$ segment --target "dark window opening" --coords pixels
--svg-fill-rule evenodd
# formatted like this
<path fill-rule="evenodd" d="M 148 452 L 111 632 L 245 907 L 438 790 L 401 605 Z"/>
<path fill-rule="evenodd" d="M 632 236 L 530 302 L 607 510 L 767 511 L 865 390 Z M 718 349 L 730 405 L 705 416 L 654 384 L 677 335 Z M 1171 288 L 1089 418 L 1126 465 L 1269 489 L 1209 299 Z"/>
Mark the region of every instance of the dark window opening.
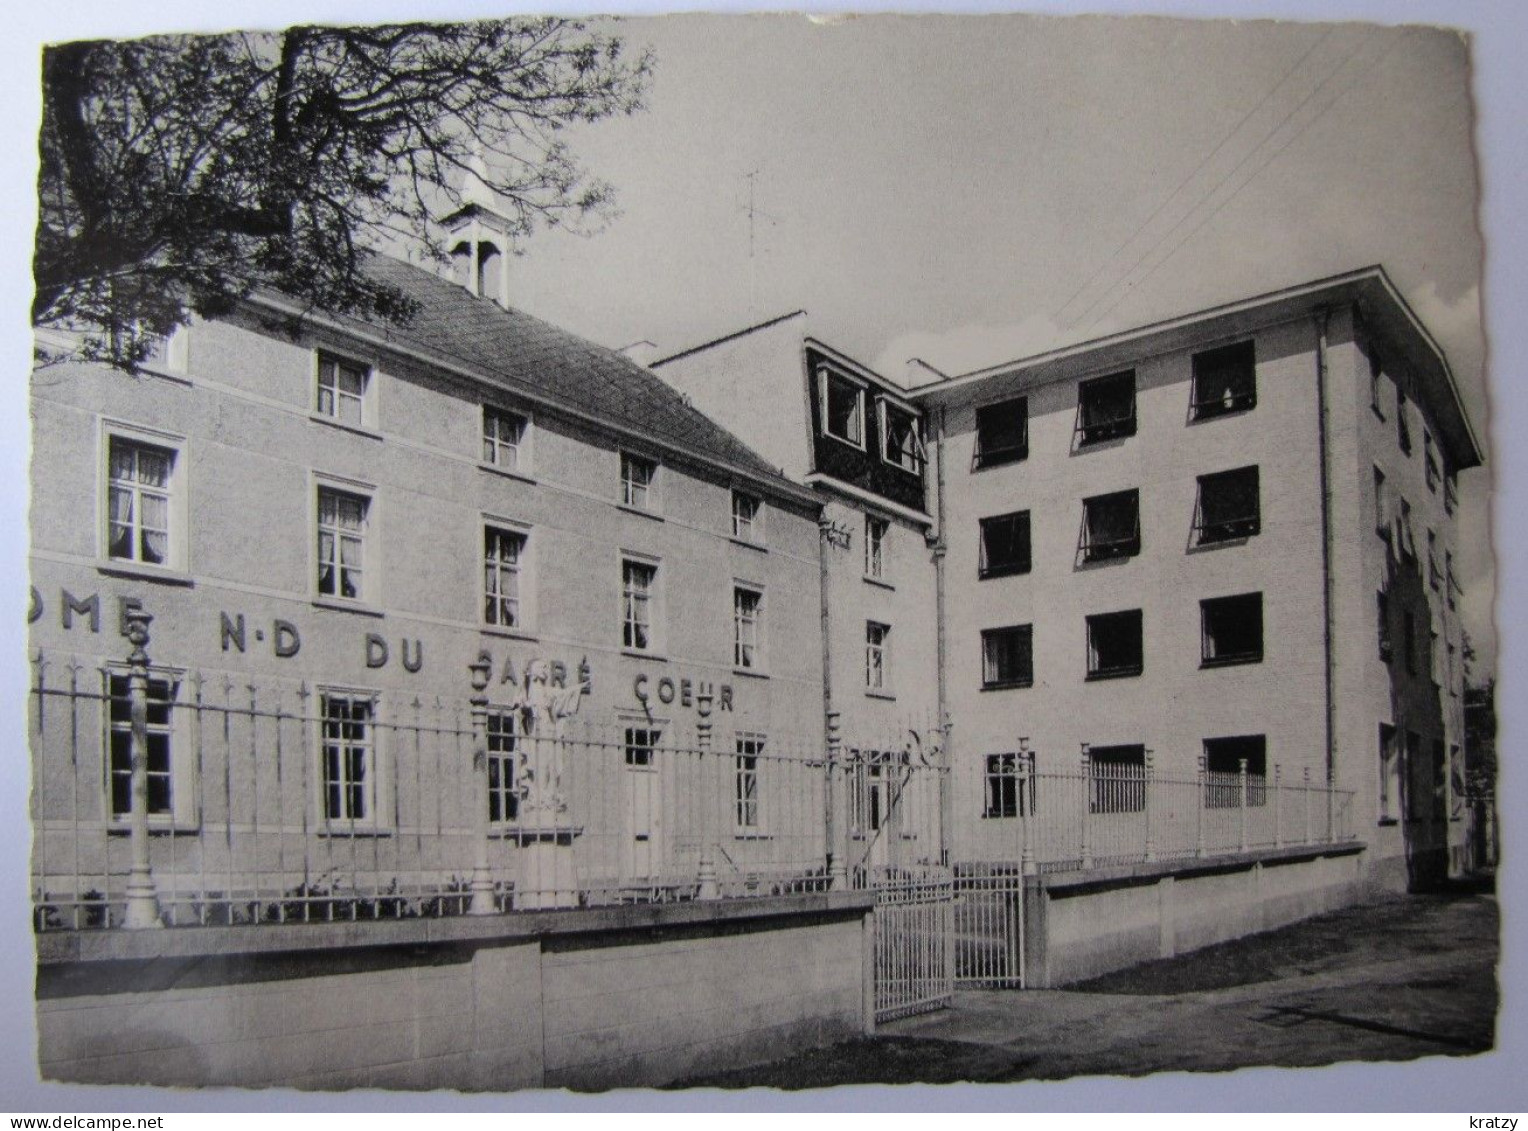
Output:
<path fill-rule="evenodd" d="M 1380 660 L 1385 663 L 1390 663 L 1393 658 L 1393 644 L 1390 623 L 1388 594 L 1382 591 L 1377 593 L 1378 643 Z"/>
<path fill-rule="evenodd" d="M 1131 490 L 1085 499 L 1080 552 L 1082 562 L 1092 562 L 1136 556 L 1141 550 L 1138 491 Z"/>
<path fill-rule="evenodd" d="M 1033 640 L 1032 625 L 1020 625 L 982 631 L 983 686 L 989 688 L 1014 687 L 1027 687 L 1033 684 Z"/>
<path fill-rule="evenodd" d="M 827 433 L 857 446 L 863 446 L 863 392 L 857 385 L 831 372 L 825 372 L 825 429 Z"/>
<path fill-rule="evenodd" d="M 1081 446 L 1134 435 L 1136 430 L 1135 371 L 1129 370 L 1124 372 L 1083 382 L 1079 386 L 1078 433 Z"/>
<path fill-rule="evenodd" d="M 1028 790 L 1022 788 L 1019 769 L 1021 755 L 1015 753 L 986 755 L 985 786 L 984 792 L 985 800 L 983 817 L 996 819 L 1017 817 L 1028 813 L 1024 794 L 1034 789 L 1034 783 L 1030 781 Z"/>
<path fill-rule="evenodd" d="M 1236 808 L 1242 805 L 1241 773 L 1244 765 L 1246 776 L 1246 806 L 1264 806 L 1267 801 L 1266 739 L 1264 734 L 1204 739 L 1206 778 L 1206 808 Z"/>
<path fill-rule="evenodd" d="M 1140 675 L 1143 670 L 1142 615 L 1141 610 L 1129 610 L 1115 613 L 1094 615 L 1087 618 L 1088 663 L 1087 679 L 1101 679 Z"/>
<path fill-rule="evenodd" d="M 1202 625 L 1202 665 L 1207 666 L 1260 662 L 1263 658 L 1263 622 L 1261 593 L 1248 594 L 1201 601 Z"/>
<path fill-rule="evenodd" d="M 1142 812 L 1145 808 L 1146 794 L 1145 765 L 1145 749 L 1143 745 L 1119 745 L 1115 746 L 1092 747 L 1089 752 L 1089 812 L 1097 814 Z"/>
<path fill-rule="evenodd" d="M 1258 467 L 1252 466 L 1199 477 L 1198 508 L 1194 528 L 1199 546 L 1255 536 L 1260 532 L 1260 500 Z"/>
<path fill-rule="evenodd" d="M 979 577 L 986 578 L 1015 574 L 1029 573 L 1031 566 L 1030 515 L 1027 511 L 980 519 L 980 550 Z"/>
<path fill-rule="evenodd" d="M 1028 455 L 1028 423 L 1027 398 L 1020 398 L 983 407 L 976 410 L 976 443 L 973 464 L 974 468 L 993 467 L 1026 459 Z"/>
<path fill-rule="evenodd" d="M 884 425 L 883 454 L 886 461 L 907 471 L 920 474 L 924 463 L 924 446 L 919 434 L 918 420 L 914 415 L 883 401 Z"/>
<path fill-rule="evenodd" d="M 1256 403 L 1255 354 L 1253 341 L 1246 341 L 1195 354 L 1192 359 L 1193 383 L 1192 418 L 1198 420 L 1252 409 Z"/>
<path fill-rule="evenodd" d="M 1397 429 L 1399 445 L 1402 451 L 1408 454 L 1412 451 L 1412 442 L 1407 413 L 1407 397 L 1405 391 L 1397 381 Z"/>

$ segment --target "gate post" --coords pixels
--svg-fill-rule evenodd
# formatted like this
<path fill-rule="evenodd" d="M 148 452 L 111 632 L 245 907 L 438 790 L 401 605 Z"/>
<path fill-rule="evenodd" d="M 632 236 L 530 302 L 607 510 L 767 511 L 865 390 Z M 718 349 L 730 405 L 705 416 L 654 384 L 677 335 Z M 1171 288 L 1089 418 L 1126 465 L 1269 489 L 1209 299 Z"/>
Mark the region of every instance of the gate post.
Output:
<path fill-rule="evenodd" d="M 1028 876 L 1035 874 L 1035 868 L 1033 825 L 1035 817 L 1036 784 L 1035 779 L 1035 752 L 1027 750 L 1027 738 L 1021 738 L 1018 763 L 1019 781 L 1019 799 L 1022 841 L 1021 858 L 1021 875 Z"/>
<path fill-rule="evenodd" d="M 1273 770 L 1274 818 L 1274 844 L 1276 848 L 1283 846 L 1282 824 L 1281 765 L 1275 763 Z"/>
<path fill-rule="evenodd" d="M 840 802 L 838 784 L 841 750 L 840 712 L 830 709 L 826 716 L 827 749 L 825 762 L 824 823 L 826 865 L 829 890 L 843 890 L 848 884 L 845 847 L 841 843 L 843 832 L 839 811 Z"/>
<path fill-rule="evenodd" d="M 130 865 L 126 889 L 124 927 L 131 929 L 150 929 L 162 927 L 150 862 L 148 807 L 148 778 L 147 709 L 149 657 L 146 650 L 150 639 L 148 627 L 153 618 L 145 611 L 136 608 L 126 610 L 127 636 L 132 647 L 128 655 L 129 673 L 128 678 L 130 729 Z"/>
<path fill-rule="evenodd" d="M 491 673 L 491 660 L 487 652 L 480 652 L 477 660 L 468 665 L 473 693 L 469 700 L 473 735 L 472 781 L 474 787 L 470 798 L 474 847 L 472 873 L 469 887 L 470 897 L 467 913 L 471 915 L 487 915 L 496 912 L 488 860 L 489 828 L 488 800 L 489 788 L 487 733 L 488 696 L 486 691 Z"/>
<path fill-rule="evenodd" d="M 1203 858 L 1206 854 L 1205 831 L 1206 808 L 1208 799 L 1207 792 L 1207 761 L 1204 753 L 1198 756 L 1198 793 L 1196 807 L 1197 824 L 1195 852 L 1196 858 Z"/>
<path fill-rule="evenodd" d="M 1081 773 L 1081 798 L 1079 827 L 1080 841 L 1080 868 L 1087 869 L 1092 867 L 1089 821 L 1092 798 L 1091 760 L 1089 750 L 1089 744 L 1083 743 L 1081 747 L 1080 769 Z"/>
<path fill-rule="evenodd" d="M 1144 764 L 1143 768 L 1144 784 L 1143 804 L 1145 825 L 1144 858 L 1146 862 L 1153 862 L 1156 858 L 1156 853 L 1152 825 L 1152 787 L 1154 779 L 1154 755 L 1152 749 L 1148 748 L 1144 751 Z"/>
<path fill-rule="evenodd" d="M 1238 760 L 1238 837 L 1239 851 L 1245 853 L 1248 849 L 1247 826 L 1248 781 L 1246 757 Z"/>

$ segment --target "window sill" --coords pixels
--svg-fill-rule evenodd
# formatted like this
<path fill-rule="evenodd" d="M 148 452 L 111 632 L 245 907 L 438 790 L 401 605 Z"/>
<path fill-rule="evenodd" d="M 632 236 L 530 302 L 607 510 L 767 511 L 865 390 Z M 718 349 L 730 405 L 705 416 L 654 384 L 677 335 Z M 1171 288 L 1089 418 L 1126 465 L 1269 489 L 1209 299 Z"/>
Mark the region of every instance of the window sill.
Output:
<path fill-rule="evenodd" d="M 895 591 L 895 585 L 881 578 L 866 574 L 862 578 L 867 584 L 890 591 Z"/>
<path fill-rule="evenodd" d="M 534 485 L 538 482 L 533 476 L 521 470 L 505 468 L 495 464 L 480 460 L 477 465 L 481 470 L 497 476 L 518 481 L 527 484 Z"/>
<path fill-rule="evenodd" d="M 990 457 L 978 457 L 973 463 L 971 470 L 973 474 L 982 471 L 990 470 L 1027 461 L 1029 454 L 1026 449 L 1016 455 L 996 454 Z"/>
<path fill-rule="evenodd" d="M 1139 677 L 1143 674 L 1143 667 L 1136 668 L 1089 672 L 1085 678 L 1085 682 L 1090 682 Z"/>
<path fill-rule="evenodd" d="M 148 831 L 150 836 L 195 836 L 200 834 L 202 830 L 200 824 L 194 821 L 169 821 L 150 816 Z M 131 828 L 129 818 L 125 815 L 113 817 L 112 821 L 107 830 L 109 836 L 131 836 Z"/>
<path fill-rule="evenodd" d="M 1201 660 L 1201 670 L 1206 669 L 1247 665 L 1262 663 L 1264 658 L 1262 654 L 1249 654 Z"/>
<path fill-rule="evenodd" d="M 323 837 L 350 838 L 387 838 L 394 835 L 392 829 L 376 826 L 358 825 L 351 827 L 340 824 L 321 823 L 315 830 L 316 835 Z"/>
<path fill-rule="evenodd" d="M 982 820 L 1012 820 L 1019 819 L 1018 813 L 984 813 L 980 815 Z"/>
<path fill-rule="evenodd" d="M 729 539 L 734 544 L 761 553 L 768 553 L 768 547 L 763 543 L 742 538 L 732 534 Z"/>
<path fill-rule="evenodd" d="M 1239 404 L 1228 408 L 1219 406 L 1208 408 L 1201 406 L 1191 406 L 1191 410 L 1189 424 L 1192 425 L 1229 417 L 1244 415 L 1256 409 L 1256 401 L 1249 404 Z"/>
<path fill-rule="evenodd" d="M 1377 822 L 1377 827 L 1397 827 L 1399 823 L 1398 819 L 1393 817 L 1380 817 Z"/>
<path fill-rule="evenodd" d="M 821 435 L 827 438 L 854 450 L 863 453 L 867 451 L 865 444 L 861 441 L 857 441 L 846 438 L 825 429 L 823 429 Z"/>
<path fill-rule="evenodd" d="M 109 561 L 98 564 L 97 569 L 99 573 L 109 576 L 127 578 L 190 588 L 196 584 L 192 576 L 182 571 L 124 561 Z"/>
<path fill-rule="evenodd" d="M 517 640 L 535 643 L 539 642 L 539 637 L 532 631 L 521 628 L 513 628 L 491 625 L 483 625 L 478 628 L 481 634 L 500 638 Z"/>
<path fill-rule="evenodd" d="M 667 657 L 656 651 L 623 647 L 620 651 L 623 656 L 646 660 L 659 663 L 668 663 Z"/>
<path fill-rule="evenodd" d="M 878 689 L 866 688 L 864 693 L 867 697 L 889 701 L 895 701 L 896 697 L 896 693 L 883 689 Z"/>
<path fill-rule="evenodd" d="M 765 832 L 753 831 L 746 831 L 738 830 L 733 833 L 733 839 L 737 841 L 767 841 L 775 839 L 774 834 Z"/>
<path fill-rule="evenodd" d="M 371 618 L 382 619 L 385 615 L 384 611 L 365 604 L 338 599 L 323 597 L 316 597 L 311 600 L 312 607 L 348 613 Z"/>
<path fill-rule="evenodd" d="M 309 412 L 309 421 L 379 442 L 384 439 L 382 433 L 363 425 L 357 425 L 346 422 L 314 412 Z"/>
<path fill-rule="evenodd" d="M 1024 680 L 997 682 L 985 682 L 981 684 L 979 690 L 983 692 L 1030 688 L 1033 687 L 1033 680 Z"/>
<path fill-rule="evenodd" d="M 618 502 L 616 506 L 618 510 L 658 522 L 664 522 L 664 516 L 656 511 Z"/>
<path fill-rule="evenodd" d="M 881 458 L 882 465 L 898 470 L 922 480 L 924 473 L 923 467 L 910 468 L 903 464 L 887 459 L 883 455 Z"/>
<path fill-rule="evenodd" d="M 768 673 L 760 669 L 739 667 L 735 666 L 732 670 L 734 675 L 747 678 L 763 680 L 768 680 L 770 677 Z"/>
<path fill-rule="evenodd" d="M 1031 571 L 1031 566 L 1015 567 L 997 567 L 978 570 L 978 580 L 984 580 L 1015 576 L 1028 575 Z"/>

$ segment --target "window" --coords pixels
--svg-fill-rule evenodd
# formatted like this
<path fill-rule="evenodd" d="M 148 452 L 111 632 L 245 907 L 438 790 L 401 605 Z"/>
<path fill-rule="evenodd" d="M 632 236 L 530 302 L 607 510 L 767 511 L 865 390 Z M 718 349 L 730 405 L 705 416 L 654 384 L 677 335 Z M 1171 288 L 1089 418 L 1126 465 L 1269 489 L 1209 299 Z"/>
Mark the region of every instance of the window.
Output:
<path fill-rule="evenodd" d="M 1438 632 L 1430 631 L 1426 657 L 1427 677 L 1436 684 L 1439 666 L 1439 636 Z"/>
<path fill-rule="evenodd" d="M 1109 814 L 1142 812 L 1145 808 L 1146 797 L 1145 764 L 1145 749 L 1143 745 L 1092 746 L 1089 751 L 1089 813 Z"/>
<path fill-rule="evenodd" d="M 1441 590 L 1443 577 L 1439 564 L 1437 553 L 1437 536 L 1434 530 L 1428 529 L 1427 534 L 1427 552 L 1429 579 L 1430 587 L 1436 591 Z"/>
<path fill-rule="evenodd" d="M 1397 384 L 1397 429 L 1399 445 L 1402 451 L 1408 454 L 1412 451 L 1412 442 L 1407 413 L 1407 398 L 1406 393 L 1398 379 Z"/>
<path fill-rule="evenodd" d="M 167 821 L 175 818 L 178 808 L 183 814 L 192 795 L 189 781 L 181 783 L 187 788 L 177 790 L 173 713 L 179 692 L 179 678 L 151 672 L 146 684 L 146 762 L 147 812 L 152 821 Z M 131 813 L 131 747 L 132 719 L 129 676 L 124 672 L 107 672 L 109 776 L 110 811 L 114 819 L 127 819 Z"/>
<path fill-rule="evenodd" d="M 1206 791 L 1205 804 L 1207 808 L 1239 808 L 1242 804 L 1241 774 L 1244 766 L 1246 774 L 1246 806 L 1264 806 L 1267 801 L 1266 778 L 1266 739 L 1264 735 L 1242 736 L 1205 739 L 1203 743 L 1206 773 Z"/>
<path fill-rule="evenodd" d="M 889 671 L 890 626 L 868 620 L 866 627 L 866 689 L 872 691 L 886 691 L 890 688 Z"/>
<path fill-rule="evenodd" d="M 1452 555 L 1451 551 L 1445 551 L 1445 592 L 1448 609 L 1456 609 L 1456 594 L 1458 587 L 1455 578 Z"/>
<path fill-rule="evenodd" d="M 520 798 L 519 783 L 517 716 L 514 710 L 492 710 L 488 713 L 486 726 L 489 820 L 494 824 L 513 822 L 518 819 Z"/>
<path fill-rule="evenodd" d="M 972 469 L 994 467 L 1024 460 L 1028 455 L 1028 424 L 1027 397 L 1013 399 L 976 409 L 976 438 Z"/>
<path fill-rule="evenodd" d="M 1030 514 L 1028 510 L 980 519 L 979 577 L 988 578 L 1031 572 Z"/>
<path fill-rule="evenodd" d="M 983 665 L 983 686 L 987 688 L 1027 687 L 1033 684 L 1032 625 L 1026 624 L 985 630 L 981 633 Z"/>
<path fill-rule="evenodd" d="M 1078 445 L 1082 446 L 1134 435 L 1136 430 L 1135 374 L 1130 370 L 1124 372 L 1083 382 L 1079 385 L 1078 432 Z"/>
<path fill-rule="evenodd" d="M 732 536 L 737 540 L 755 545 L 762 545 L 764 540 L 763 531 L 761 502 L 757 497 L 735 490 L 731 494 L 732 516 Z"/>
<path fill-rule="evenodd" d="M 917 416 L 881 398 L 878 402 L 881 424 L 882 454 L 886 461 L 904 470 L 915 473 L 920 473 L 924 463 L 924 447 L 920 436 Z"/>
<path fill-rule="evenodd" d="M 1138 491 L 1133 489 L 1083 500 L 1083 518 L 1079 549 L 1080 561 L 1087 563 L 1131 557 L 1140 553 L 1141 543 Z"/>
<path fill-rule="evenodd" d="M 1446 641 L 1446 672 L 1447 684 L 1450 694 L 1457 696 L 1458 692 L 1456 677 L 1456 659 L 1457 649 L 1452 641 Z"/>
<path fill-rule="evenodd" d="M 1237 540 L 1257 535 L 1260 531 L 1260 504 L 1259 471 L 1256 465 L 1198 477 L 1198 499 L 1194 527 L 1198 545 L 1207 545 Z"/>
<path fill-rule="evenodd" d="M 1386 477 L 1380 468 L 1374 466 L 1373 471 L 1374 490 L 1375 528 L 1380 537 L 1388 541 L 1391 537 L 1391 517 L 1386 484 Z"/>
<path fill-rule="evenodd" d="M 1436 446 L 1430 431 L 1424 426 L 1423 430 L 1424 442 L 1424 467 L 1425 481 L 1429 490 L 1436 493 L 1441 476 L 1436 451 Z"/>
<path fill-rule="evenodd" d="M 1014 818 L 1027 813 L 1023 801 L 1019 773 L 1019 755 L 1015 753 L 989 754 L 985 759 L 984 791 L 985 801 L 983 817 L 994 819 Z"/>
<path fill-rule="evenodd" d="M 1371 407 L 1375 414 L 1383 421 L 1384 417 L 1381 401 L 1382 371 L 1382 363 L 1380 357 L 1371 347 L 1368 352 L 1368 357 L 1371 391 Z"/>
<path fill-rule="evenodd" d="M 1252 409 L 1256 403 L 1255 362 L 1254 343 L 1249 340 L 1194 354 L 1192 360 L 1192 419 L 1199 420 Z"/>
<path fill-rule="evenodd" d="M 622 564 L 623 576 L 623 647 L 638 651 L 650 651 L 656 648 L 653 627 L 653 614 L 657 569 L 655 565 L 625 559 Z"/>
<path fill-rule="evenodd" d="M 1263 658 L 1263 621 L 1261 592 L 1201 601 L 1202 641 L 1202 663 L 1204 667 L 1260 662 Z"/>
<path fill-rule="evenodd" d="M 483 461 L 506 471 L 522 470 L 523 446 L 527 428 L 527 419 L 520 415 L 486 406 L 483 410 Z"/>
<path fill-rule="evenodd" d="M 658 465 L 649 459 L 623 452 L 621 456 L 621 501 L 623 505 L 639 510 L 650 511 L 656 510 L 655 483 Z"/>
<path fill-rule="evenodd" d="M 1411 506 L 1405 498 L 1401 497 L 1399 501 L 1399 511 L 1397 535 L 1397 550 L 1409 559 L 1414 560 L 1416 555 L 1415 543 L 1412 529 Z"/>
<path fill-rule="evenodd" d="M 762 668 L 761 633 L 762 605 L 762 593 L 756 590 L 739 586 L 734 588 L 734 666 L 741 669 L 754 670 Z"/>
<path fill-rule="evenodd" d="M 166 567 L 176 564 L 173 560 L 177 548 L 172 542 L 172 491 L 177 452 L 172 449 L 140 442 L 112 434 L 108 441 L 108 500 L 107 555 L 111 560 Z"/>
<path fill-rule="evenodd" d="M 486 624 L 506 628 L 523 628 L 524 622 L 521 599 L 521 578 L 528 536 L 522 533 L 489 526 L 485 529 L 484 591 L 485 606 L 484 617 Z"/>
<path fill-rule="evenodd" d="M 861 838 L 878 832 L 890 816 L 892 809 L 892 795 L 891 768 L 885 753 L 873 750 L 857 750 L 852 748 L 849 752 L 851 768 L 850 801 L 850 829 L 852 837 Z"/>
<path fill-rule="evenodd" d="M 883 581 L 885 575 L 885 554 L 890 525 L 887 520 L 868 515 L 865 519 L 865 577 Z"/>
<path fill-rule="evenodd" d="M 824 429 L 825 433 L 858 447 L 863 447 L 864 391 L 859 385 L 845 377 L 826 369 L 820 371 Z"/>
<path fill-rule="evenodd" d="M 374 696 L 339 692 L 322 692 L 320 696 L 321 750 L 322 815 L 326 821 L 374 823 L 378 815 L 377 766 L 375 743 L 376 702 Z"/>
<path fill-rule="evenodd" d="M 364 424 L 366 396 L 370 382 L 370 369 L 365 365 L 320 353 L 317 362 L 317 382 L 316 403 L 317 413 L 321 416 L 358 427 Z"/>
<path fill-rule="evenodd" d="M 317 584 L 319 596 L 360 601 L 365 595 L 364 554 L 369 503 L 366 497 L 328 488 L 318 489 L 318 563 Z"/>
<path fill-rule="evenodd" d="M 1399 769 L 1399 751 L 1397 747 L 1397 729 L 1388 723 L 1379 723 L 1379 778 L 1378 821 L 1382 824 L 1393 823 L 1396 817 L 1400 792 Z"/>
<path fill-rule="evenodd" d="M 661 730 L 649 727 L 627 727 L 625 731 L 624 752 L 624 761 L 627 766 L 638 767 L 652 767 L 654 753 L 661 740 Z"/>
<path fill-rule="evenodd" d="M 762 735 L 744 734 L 736 738 L 734 827 L 737 835 L 759 834 L 761 830 L 759 762 L 766 741 Z"/>
<path fill-rule="evenodd" d="M 1087 678 L 1091 680 L 1141 675 L 1143 668 L 1142 615 L 1141 610 L 1129 610 L 1119 612 L 1089 616 L 1086 620 L 1088 655 Z"/>
<path fill-rule="evenodd" d="M 1452 469 L 1446 469 L 1444 475 L 1444 503 L 1446 513 L 1453 515 L 1457 506 L 1457 475 Z"/>
<path fill-rule="evenodd" d="M 1378 634 L 1379 656 L 1382 662 L 1388 664 L 1393 659 L 1393 646 L 1390 623 L 1388 594 L 1380 590 L 1377 594 Z"/>

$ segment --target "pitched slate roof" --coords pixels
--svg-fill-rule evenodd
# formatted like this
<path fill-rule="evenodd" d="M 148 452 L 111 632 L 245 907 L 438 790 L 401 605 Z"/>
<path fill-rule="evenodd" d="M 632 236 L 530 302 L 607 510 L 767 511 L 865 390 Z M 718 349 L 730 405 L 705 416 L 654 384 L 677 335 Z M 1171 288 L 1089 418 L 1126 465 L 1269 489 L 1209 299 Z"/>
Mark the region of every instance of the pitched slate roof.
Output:
<path fill-rule="evenodd" d="M 421 267 L 379 254 L 365 266 L 370 275 L 399 289 L 419 306 L 414 318 L 402 326 L 342 317 L 334 321 L 462 367 L 510 392 L 538 394 L 558 405 L 636 434 L 657 445 L 721 463 L 800 498 L 803 490 L 783 477 L 747 445 L 698 410 L 655 374 L 623 355 L 518 310 L 507 309 Z"/>

